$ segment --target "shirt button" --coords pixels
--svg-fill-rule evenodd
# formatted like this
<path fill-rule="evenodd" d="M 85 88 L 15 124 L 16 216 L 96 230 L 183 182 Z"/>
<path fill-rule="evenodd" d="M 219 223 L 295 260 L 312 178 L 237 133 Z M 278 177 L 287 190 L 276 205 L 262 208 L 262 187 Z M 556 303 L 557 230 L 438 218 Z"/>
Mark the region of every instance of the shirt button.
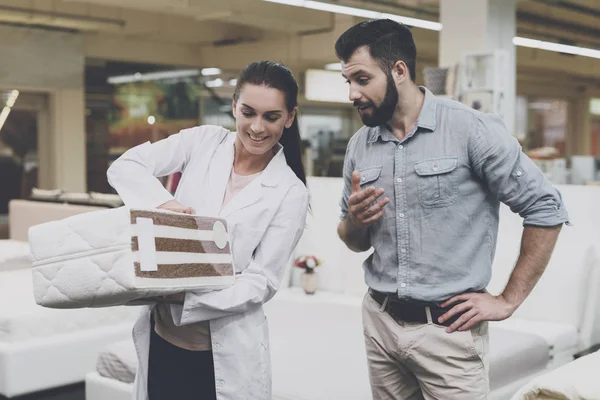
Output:
<path fill-rule="evenodd" d="M 362 179 L 361 179 L 363 182 L 366 181 L 366 177 L 362 177 Z"/>
<path fill-rule="evenodd" d="M 218 387 L 223 387 L 225 382 L 223 381 L 225 380 L 218 380 L 218 384 L 217 382 Z"/>
<path fill-rule="evenodd" d="M 219 343 L 215 343 L 214 347 L 216 348 L 214 349 L 219 349 L 221 348 L 221 344 Z"/>
<path fill-rule="evenodd" d="M 520 177 L 521 175 L 522 177 L 523 172 L 521 171 L 517 171 L 516 175 Z"/>
<path fill-rule="evenodd" d="M 404 282 L 399 285 L 403 288 L 405 288 L 407 286 L 406 283 L 404 283 Z"/>
<path fill-rule="evenodd" d="M 400 183 L 402 182 L 402 178 L 397 178 L 397 182 Z"/>
<path fill-rule="evenodd" d="M 433 169 L 433 171 L 438 171 L 438 167 L 436 166 L 434 166 Z"/>
<path fill-rule="evenodd" d="M 404 218 L 404 213 L 399 213 L 399 217 L 402 218 Z"/>
<path fill-rule="evenodd" d="M 403 145 L 399 145 L 398 147 L 399 149 L 403 149 Z"/>
<path fill-rule="evenodd" d="M 401 253 L 406 253 L 406 249 L 402 248 L 401 251 Z"/>

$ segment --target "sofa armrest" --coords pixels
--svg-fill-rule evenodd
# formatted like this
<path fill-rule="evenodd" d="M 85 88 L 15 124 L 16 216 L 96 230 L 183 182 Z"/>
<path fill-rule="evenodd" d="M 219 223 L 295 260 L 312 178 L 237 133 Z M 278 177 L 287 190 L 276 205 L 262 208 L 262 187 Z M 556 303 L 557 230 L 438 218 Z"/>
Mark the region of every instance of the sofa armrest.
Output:
<path fill-rule="evenodd" d="M 600 343 L 600 247 L 595 247 L 593 254 L 593 258 L 588 279 L 588 289 L 580 335 L 581 339 L 580 348 L 581 350 L 589 348 L 595 344 Z"/>
<path fill-rule="evenodd" d="M 32 226 L 52 221 L 63 219 L 73 215 L 99 210 L 106 209 L 105 207 L 79 205 L 75 205 L 64 203 L 56 203 L 16 199 L 9 202 L 9 238 L 15 240 L 28 241 L 28 229 Z"/>
<path fill-rule="evenodd" d="M 574 359 L 577 359 L 590 354 L 600 351 L 600 343 L 593 345 L 590 347 L 579 352 L 575 354 L 574 355 Z"/>

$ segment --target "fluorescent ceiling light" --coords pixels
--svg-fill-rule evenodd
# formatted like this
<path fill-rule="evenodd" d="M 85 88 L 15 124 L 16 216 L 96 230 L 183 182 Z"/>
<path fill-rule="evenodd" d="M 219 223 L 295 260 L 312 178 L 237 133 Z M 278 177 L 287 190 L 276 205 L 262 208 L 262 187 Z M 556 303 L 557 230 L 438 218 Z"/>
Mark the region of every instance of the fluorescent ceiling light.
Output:
<path fill-rule="evenodd" d="M 513 37 L 513 43 L 517 46 L 533 48 L 550 51 L 571 54 L 600 59 L 600 50 L 595 50 L 593 49 L 550 42 L 520 37 Z"/>
<path fill-rule="evenodd" d="M 222 73 L 221 69 L 217 68 L 203 68 L 201 71 L 202 75 L 205 76 L 218 75 Z"/>
<path fill-rule="evenodd" d="M 191 77 L 200 75 L 200 70 L 174 70 L 172 71 L 168 71 L 145 73 L 137 73 L 130 75 L 115 76 L 107 78 L 107 82 L 111 84 L 120 84 L 141 81 L 149 81 L 165 79 L 169 79 Z"/>
<path fill-rule="evenodd" d="M 223 86 L 223 80 L 219 78 L 212 80 L 206 82 L 206 86 L 209 87 L 219 87 Z"/>
<path fill-rule="evenodd" d="M 317 10 L 372 19 L 377 19 L 386 18 L 411 26 L 438 31 L 442 30 L 442 24 L 437 22 L 385 13 L 359 8 L 343 6 L 319 1 L 305 0 L 263 0 L 268 2 L 300 7 Z M 549 51 L 572 54 L 577 55 L 594 58 L 600 58 L 600 50 L 567 45 L 519 37 L 513 37 L 513 43 L 517 46 L 536 48 Z"/>
<path fill-rule="evenodd" d="M 230 80 L 229 81 L 229 85 L 232 86 L 236 86 L 237 84 L 237 79 L 232 79 Z"/>
<path fill-rule="evenodd" d="M 334 63 L 326 64 L 325 67 L 326 70 L 340 71 L 342 70 L 341 63 L 337 62 L 339 63 Z"/>
<path fill-rule="evenodd" d="M 592 98 L 590 101 L 590 106 L 589 110 L 592 115 L 600 115 L 600 98 Z"/>
<path fill-rule="evenodd" d="M 387 18 L 411 26 L 437 31 L 441 30 L 442 25 L 440 23 L 426 20 L 385 13 L 364 9 L 339 5 L 317 1 L 307 0 L 264 0 L 269 2 L 306 8 L 316 10 L 324 11 L 353 16 L 371 19 L 376 19 Z"/>
<path fill-rule="evenodd" d="M 12 90 L 8 96 L 6 103 L 6 107 L 7 106 L 11 108 L 13 107 L 19 95 L 20 94 L 18 90 Z"/>
<path fill-rule="evenodd" d="M 19 91 L 17 90 L 12 90 L 8 96 L 5 107 L 4 107 L 0 113 L 0 130 L 1 130 L 7 119 L 11 111 L 11 109 L 14 105 L 19 95 Z"/>

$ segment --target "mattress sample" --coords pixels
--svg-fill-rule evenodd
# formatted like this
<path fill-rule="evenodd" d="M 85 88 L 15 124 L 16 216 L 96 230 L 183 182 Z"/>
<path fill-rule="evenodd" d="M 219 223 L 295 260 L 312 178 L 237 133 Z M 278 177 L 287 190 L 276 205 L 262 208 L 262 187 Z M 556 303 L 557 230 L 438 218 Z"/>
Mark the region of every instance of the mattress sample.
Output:
<path fill-rule="evenodd" d="M 545 374 L 535 378 L 521 389 L 513 396 L 512 400 L 573 399 L 600 399 L 600 383 L 598 379 L 598 371 L 600 371 L 600 352 L 596 352 L 575 360 Z"/>
<path fill-rule="evenodd" d="M 103 377 L 115 379 L 121 382 L 128 383 L 134 382 L 138 362 L 133 341 L 130 339 L 125 341 L 117 342 L 106 347 L 99 356 L 97 363 L 97 372 Z"/>
<path fill-rule="evenodd" d="M 227 224 L 225 219 L 175 213 L 162 210 L 138 210 L 122 207 L 82 214 L 32 227 L 29 231 L 29 239 L 33 261 L 33 280 L 35 299 L 38 304 L 48 307 L 59 308 L 101 307 L 125 304 L 136 304 L 156 297 L 190 291 L 208 291 L 232 286 L 235 276 Z"/>
<path fill-rule="evenodd" d="M 119 325 L 128 324 L 132 327 L 140 312 L 139 307 L 122 306 L 109 308 L 87 309 L 70 309 L 66 310 L 45 308 L 35 303 L 32 287 L 31 271 L 26 269 L 12 271 L 0 272 L 0 342 L 7 343 L 28 342 L 63 334 L 69 334 Z"/>
<path fill-rule="evenodd" d="M 8 239 L 9 240 L 0 240 L 0 271 L 6 271 L 11 270 L 31 267 L 32 259 L 28 242 Z"/>

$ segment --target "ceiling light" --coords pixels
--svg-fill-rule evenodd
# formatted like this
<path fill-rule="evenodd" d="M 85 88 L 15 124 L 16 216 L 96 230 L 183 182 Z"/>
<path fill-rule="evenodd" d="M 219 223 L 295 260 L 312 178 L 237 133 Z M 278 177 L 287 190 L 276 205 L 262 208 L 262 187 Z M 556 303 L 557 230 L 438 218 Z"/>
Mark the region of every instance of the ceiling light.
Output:
<path fill-rule="evenodd" d="M 203 68 L 201 71 L 202 75 L 205 76 L 218 75 L 222 73 L 221 69 L 217 68 Z"/>
<path fill-rule="evenodd" d="M 6 107 L 7 106 L 12 108 L 14 105 L 19 95 L 19 91 L 17 90 L 12 90 L 8 96 L 6 103 Z"/>
<path fill-rule="evenodd" d="M 5 106 L 0 113 L 0 130 L 1 130 L 7 119 L 11 111 L 11 109 L 14 105 L 19 95 L 19 91 L 17 90 L 12 90 L 8 95 Z"/>
<path fill-rule="evenodd" d="M 514 37 L 513 42 L 516 46 L 527 47 L 556 52 L 577 55 L 600 59 L 600 50 L 568 45 L 520 37 Z"/>
<path fill-rule="evenodd" d="M 156 122 L 156 118 L 154 116 L 150 115 L 151 116 L 148 116 L 147 120 L 148 124 L 152 125 Z"/>
<path fill-rule="evenodd" d="M 206 86 L 209 87 L 219 87 L 223 86 L 223 80 L 219 78 L 212 80 L 206 82 Z"/>
<path fill-rule="evenodd" d="M 264 0 L 264 1 L 316 10 L 331 12 L 341 14 L 372 19 L 378 19 L 387 18 L 404 24 L 409 26 L 438 31 L 442 30 L 442 23 L 381 12 L 358 8 L 343 6 L 319 1 L 305 0 Z M 513 43 L 517 46 L 536 48 L 543 50 L 577 55 L 594 58 L 600 58 L 600 50 L 549 42 L 538 40 L 519 37 L 513 37 Z"/>
<path fill-rule="evenodd" d="M 141 81 L 149 81 L 165 79 L 171 79 L 191 77 L 200 75 L 200 70 L 173 70 L 171 71 L 166 71 L 146 73 L 136 73 L 131 75 L 113 76 L 108 78 L 107 82 L 111 84 L 120 84 Z"/>
<path fill-rule="evenodd" d="M 306 8 L 316 10 L 324 11 L 370 19 L 379 19 L 386 18 L 411 26 L 437 31 L 441 30 L 442 25 L 440 23 L 426 20 L 385 13 L 364 9 L 339 5 L 317 1 L 305 0 L 265 0 L 263 1 Z"/>
<path fill-rule="evenodd" d="M 326 70 L 340 71 L 342 70 L 341 63 L 337 62 L 339 63 L 334 63 L 326 64 L 325 67 Z"/>

